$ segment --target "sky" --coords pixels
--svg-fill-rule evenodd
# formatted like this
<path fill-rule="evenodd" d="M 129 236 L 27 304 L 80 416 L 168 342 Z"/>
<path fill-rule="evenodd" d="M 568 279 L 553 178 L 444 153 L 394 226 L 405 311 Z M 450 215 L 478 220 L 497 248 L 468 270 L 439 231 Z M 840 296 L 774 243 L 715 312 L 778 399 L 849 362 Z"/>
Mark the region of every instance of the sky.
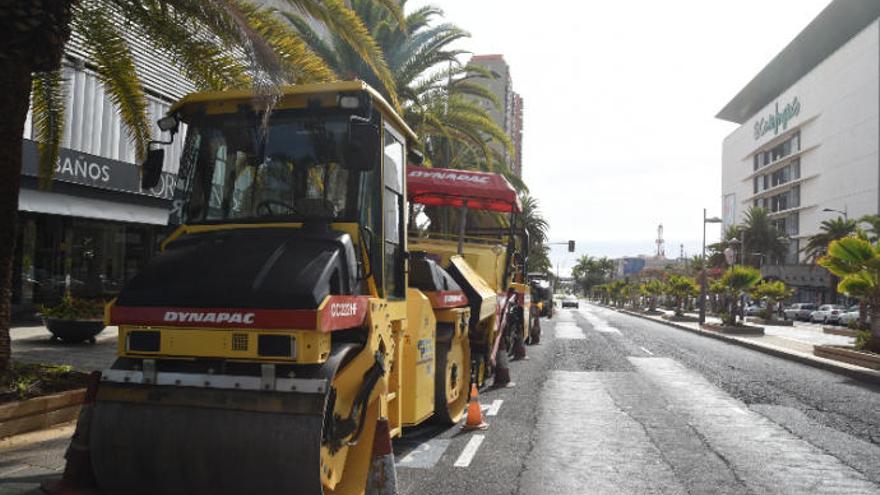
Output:
<path fill-rule="evenodd" d="M 707 207 L 709 216 L 721 214 L 721 148 L 723 139 L 738 126 L 713 117 L 831 1 L 827 0 L 739 0 L 735 1 L 671 0 L 596 1 L 552 0 L 537 3 L 507 0 L 409 0 L 407 10 L 429 3 L 444 9 L 446 20 L 472 33 L 456 47 L 478 54 L 501 53 L 511 68 L 513 87 L 524 98 L 523 178 L 550 223 L 550 241 L 577 240 L 576 253 L 569 255 L 564 247 L 554 247 L 552 261 L 564 276 L 581 254 L 615 257 L 654 253 L 658 224 L 663 224 L 667 258 L 678 258 L 683 243 L 686 255 L 700 254 L 702 209 Z M 710 244 L 719 237 L 719 227 L 710 223 L 707 233 Z"/>

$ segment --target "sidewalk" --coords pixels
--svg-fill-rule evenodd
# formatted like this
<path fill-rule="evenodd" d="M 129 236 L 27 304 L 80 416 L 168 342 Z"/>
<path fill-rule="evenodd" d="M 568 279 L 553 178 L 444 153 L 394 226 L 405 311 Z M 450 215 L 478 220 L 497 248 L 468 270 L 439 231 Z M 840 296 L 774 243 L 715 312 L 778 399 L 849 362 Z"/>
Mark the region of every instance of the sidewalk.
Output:
<path fill-rule="evenodd" d="M 822 333 L 822 326 L 797 322 L 791 327 L 763 326 L 766 335 L 729 335 L 702 329 L 697 322 L 674 322 L 665 320 L 659 315 L 647 315 L 626 309 L 611 308 L 623 313 L 703 335 L 709 337 L 750 348 L 769 354 L 866 381 L 880 384 L 880 372 L 866 368 L 813 355 L 814 345 L 831 345 L 852 346 L 855 338 Z M 716 317 L 707 317 L 707 323 L 720 323 L 720 319 Z M 696 317 L 696 313 L 685 315 Z M 667 314 L 673 314 L 670 310 Z"/>
<path fill-rule="evenodd" d="M 11 328 L 12 348 L 12 360 L 19 363 L 69 365 L 79 371 L 87 372 L 109 368 L 112 364 L 116 357 L 118 329 L 114 326 L 105 328 L 101 333 L 97 335 L 95 344 L 81 343 L 72 344 L 59 341 L 51 341 L 49 331 L 43 325 Z"/>

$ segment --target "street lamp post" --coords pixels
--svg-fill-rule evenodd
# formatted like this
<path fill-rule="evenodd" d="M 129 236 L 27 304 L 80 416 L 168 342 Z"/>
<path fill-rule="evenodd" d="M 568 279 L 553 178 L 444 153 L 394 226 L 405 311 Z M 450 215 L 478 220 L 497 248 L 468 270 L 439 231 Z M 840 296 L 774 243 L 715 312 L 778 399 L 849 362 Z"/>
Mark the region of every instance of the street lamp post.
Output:
<path fill-rule="evenodd" d="M 702 271 L 700 281 L 699 319 L 699 323 L 701 324 L 705 323 L 706 315 L 706 297 L 707 293 L 706 268 L 706 223 L 722 223 L 721 219 L 717 217 L 707 218 L 706 215 L 706 210 L 704 207 L 703 214 L 703 228 L 702 251 Z"/>

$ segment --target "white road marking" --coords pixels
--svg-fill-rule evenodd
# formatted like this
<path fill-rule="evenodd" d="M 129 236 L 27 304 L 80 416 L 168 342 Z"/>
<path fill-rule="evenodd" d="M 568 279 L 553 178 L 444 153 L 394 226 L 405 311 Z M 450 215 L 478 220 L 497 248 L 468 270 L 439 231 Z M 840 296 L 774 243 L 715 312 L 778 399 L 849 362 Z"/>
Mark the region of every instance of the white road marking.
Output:
<path fill-rule="evenodd" d="M 650 351 L 643 347 L 640 347 L 640 349 L 646 353 L 651 356 L 654 356 L 654 354 Z"/>
<path fill-rule="evenodd" d="M 556 338 L 561 339 L 586 339 L 582 329 L 573 322 L 556 322 L 555 329 Z"/>
<path fill-rule="evenodd" d="M 451 440 L 445 439 L 432 439 L 417 446 L 401 459 L 396 461 L 396 467 L 417 468 L 422 468 L 426 469 L 431 468 L 438 462 L 449 445 Z"/>
<path fill-rule="evenodd" d="M 503 402 L 503 400 L 499 399 L 493 401 L 493 403 L 489 406 L 487 411 L 486 412 L 486 416 L 493 416 L 497 415 L 501 406 Z"/>
<path fill-rule="evenodd" d="M 469 441 L 454 464 L 455 467 L 468 467 L 485 437 L 483 434 L 475 434 Z"/>
<path fill-rule="evenodd" d="M 878 487 L 865 478 L 861 473 L 763 416 L 749 409 L 742 403 L 714 385 L 701 375 L 668 358 L 641 358 L 628 358 L 641 374 L 649 379 L 666 398 L 670 406 L 687 417 L 688 423 L 703 436 L 718 454 L 727 460 L 740 479 L 755 493 L 877 493 Z"/>

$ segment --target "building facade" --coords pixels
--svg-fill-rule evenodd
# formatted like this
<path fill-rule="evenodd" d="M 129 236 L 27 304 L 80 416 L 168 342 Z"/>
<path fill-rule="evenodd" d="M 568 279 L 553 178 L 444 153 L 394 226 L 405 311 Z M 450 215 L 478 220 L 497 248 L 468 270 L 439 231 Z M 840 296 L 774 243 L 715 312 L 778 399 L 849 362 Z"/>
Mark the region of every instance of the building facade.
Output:
<path fill-rule="evenodd" d="M 798 299 L 806 301 L 828 300 L 833 295 L 826 276 L 805 270 L 803 249 L 808 239 L 820 231 L 820 222 L 841 216 L 856 219 L 864 215 L 880 213 L 880 58 L 880 2 L 868 0 L 835 0 L 729 102 L 716 117 L 741 125 L 723 141 L 722 166 L 722 206 L 724 227 L 742 222 L 749 207 L 766 208 L 779 230 L 789 237 L 788 253 L 781 264 L 792 266 L 788 269 L 766 267 L 765 275 L 779 278 L 800 289 Z"/>
<path fill-rule="evenodd" d="M 63 62 L 66 102 L 66 110 L 62 146 L 51 185 L 44 189 L 37 186 L 38 152 L 30 113 L 24 129 L 20 193 L 13 280 L 13 312 L 17 319 L 28 319 L 40 305 L 54 303 L 68 290 L 75 296 L 99 299 L 111 299 L 126 281 L 139 271 L 156 250 L 165 233 L 182 145 L 182 139 L 167 147 L 163 176 L 158 187 L 150 190 L 141 190 L 139 165 L 135 163 L 134 149 L 117 112 L 92 68 L 81 38 L 74 32 L 67 47 Z M 155 120 L 162 116 L 174 101 L 194 88 L 142 40 L 129 39 L 139 74 L 145 86 L 154 139 L 168 139 L 155 125 Z"/>
<path fill-rule="evenodd" d="M 468 63 L 488 70 L 499 76 L 493 79 L 479 79 L 480 84 L 485 85 L 497 98 L 501 105 L 500 109 L 488 101 L 481 101 L 495 123 L 504 130 L 513 144 L 514 152 L 512 156 L 505 150 L 498 149 L 503 153 L 512 172 L 521 177 L 522 171 L 523 98 L 513 90 L 513 84 L 509 67 L 501 54 L 490 54 L 486 55 L 474 55 Z"/>

